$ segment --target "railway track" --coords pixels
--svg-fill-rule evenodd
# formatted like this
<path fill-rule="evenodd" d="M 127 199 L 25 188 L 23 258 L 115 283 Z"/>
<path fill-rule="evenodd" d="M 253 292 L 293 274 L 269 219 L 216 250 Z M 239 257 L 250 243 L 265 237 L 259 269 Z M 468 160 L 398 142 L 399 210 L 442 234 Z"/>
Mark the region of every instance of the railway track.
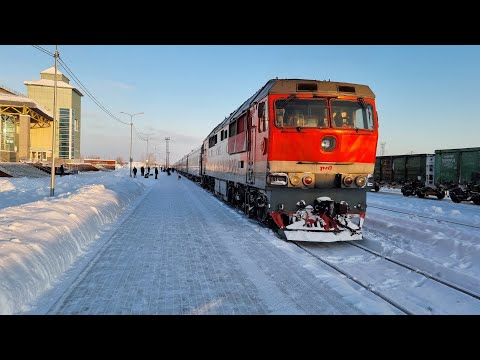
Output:
<path fill-rule="evenodd" d="M 371 208 L 387 211 L 404 215 L 413 216 L 426 219 L 432 220 L 438 222 L 446 223 L 463 226 L 469 227 L 477 229 L 480 229 L 480 226 L 468 224 L 461 223 L 453 221 L 442 219 L 427 216 L 414 213 L 410 213 L 398 210 L 397 210 L 370 205 L 368 206 Z"/>
<path fill-rule="evenodd" d="M 409 315 L 416 314 L 408 308 L 408 304 L 406 305 L 400 304 L 401 300 L 397 300 L 391 296 L 387 295 L 379 290 L 380 286 L 375 286 L 360 278 L 362 276 L 354 275 L 331 261 L 327 260 L 325 256 L 320 256 L 314 250 L 317 245 L 308 243 L 298 242 L 293 242 L 294 244 L 314 257 L 356 283 L 366 290 L 376 295 L 403 313 Z M 346 244 L 350 246 L 355 247 L 361 250 L 393 264 L 409 271 L 414 272 L 426 279 L 430 280 L 440 285 L 456 291 L 476 300 L 480 301 L 480 293 L 469 290 L 451 282 L 429 273 L 403 262 L 388 257 L 355 242 L 342 242 L 342 244 Z"/>

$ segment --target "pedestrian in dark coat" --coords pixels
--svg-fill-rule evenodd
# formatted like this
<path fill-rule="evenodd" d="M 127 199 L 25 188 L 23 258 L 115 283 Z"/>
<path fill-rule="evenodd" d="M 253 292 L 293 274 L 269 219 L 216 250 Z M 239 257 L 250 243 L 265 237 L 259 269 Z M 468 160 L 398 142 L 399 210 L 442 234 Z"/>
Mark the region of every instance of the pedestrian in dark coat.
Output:
<path fill-rule="evenodd" d="M 60 167 L 60 176 L 63 176 L 65 173 L 63 164 L 61 164 Z"/>
<path fill-rule="evenodd" d="M 144 177 L 145 172 L 145 168 L 142 166 L 140 170 L 141 170 L 141 176 Z"/>
<path fill-rule="evenodd" d="M 134 178 L 136 178 L 137 170 L 137 169 L 135 166 L 133 169 Z"/>
<path fill-rule="evenodd" d="M 156 166 L 154 172 L 155 170 L 155 179 L 159 178 L 158 177 L 158 174 L 159 172 L 157 167 Z"/>

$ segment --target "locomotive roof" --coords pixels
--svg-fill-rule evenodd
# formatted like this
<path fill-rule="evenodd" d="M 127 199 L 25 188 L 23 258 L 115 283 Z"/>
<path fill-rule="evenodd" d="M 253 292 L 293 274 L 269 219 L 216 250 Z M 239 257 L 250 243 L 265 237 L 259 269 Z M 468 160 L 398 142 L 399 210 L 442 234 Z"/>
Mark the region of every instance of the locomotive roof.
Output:
<path fill-rule="evenodd" d="M 329 96 L 347 95 L 348 96 L 356 96 L 360 98 L 375 98 L 375 95 L 372 91 L 369 86 L 365 85 L 349 83 L 302 79 L 270 79 L 267 83 L 248 99 L 238 108 L 227 117 L 218 125 L 211 132 L 207 137 L 208 138 L 220 128 L 224 126 L 244 113 L 254 103 L 262 99 L 268 94 L 286 94 L 311 93 Z M 298 90 L 303 85 L 306 90 Z M 316 90 L 311 89 L 316 85 Z"/>

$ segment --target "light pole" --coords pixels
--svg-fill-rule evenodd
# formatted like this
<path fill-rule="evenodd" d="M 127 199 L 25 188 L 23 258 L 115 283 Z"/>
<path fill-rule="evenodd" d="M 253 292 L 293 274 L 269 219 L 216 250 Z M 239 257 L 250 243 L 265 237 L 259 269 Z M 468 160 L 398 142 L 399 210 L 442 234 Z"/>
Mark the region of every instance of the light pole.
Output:
<path fill-rule="evenodd" d="M 169 166 L 169 143 L 170 137 L 165 137 L 166 143 L 166 167 L 168 170 Z"/>
<path fill-rule="evenodd" d="M 119 112 L 121 113 L 129 115 L 131 117 L 130 128 L 131 128 L 130 135 L 130 156 L 129 160 L 130 168 L 130 177 L 132 177 L 132 134 L 133 120 L 133 116 L 137 115 L 144 114 L 143 112 L 135 113 L 136 114 L 131 114 L 124 112 Z"/>
<path fill-rule="evenodd" d="M 54 82 L 53 111 L 52 134 L 52 152 L 51 175 L 51 183 L 50 196 L 54 196 L 55 180 L 55 159 L 56 137 L 56 116 L 57 108 L 56 110 L 57 104 L 56 105 L 57 97 L 57 67 L 59 54 L 58 53 L 58 46 L 56 46 L 54 57 L 55 57 L 55 69 Z"/>

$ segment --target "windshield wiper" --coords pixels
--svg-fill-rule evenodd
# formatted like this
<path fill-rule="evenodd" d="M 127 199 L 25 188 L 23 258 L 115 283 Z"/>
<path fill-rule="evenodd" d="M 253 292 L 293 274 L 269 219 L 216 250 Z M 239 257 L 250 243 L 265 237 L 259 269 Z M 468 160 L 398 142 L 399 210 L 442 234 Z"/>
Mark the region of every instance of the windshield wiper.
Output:
<path fill-rule="evenodd" d="M 288 102 L 289 102 L 293 99 L 297 97 L 294 95 L 290 95 L 284 102 L 282 105 L 282 108 L 284 108 Z"/>

